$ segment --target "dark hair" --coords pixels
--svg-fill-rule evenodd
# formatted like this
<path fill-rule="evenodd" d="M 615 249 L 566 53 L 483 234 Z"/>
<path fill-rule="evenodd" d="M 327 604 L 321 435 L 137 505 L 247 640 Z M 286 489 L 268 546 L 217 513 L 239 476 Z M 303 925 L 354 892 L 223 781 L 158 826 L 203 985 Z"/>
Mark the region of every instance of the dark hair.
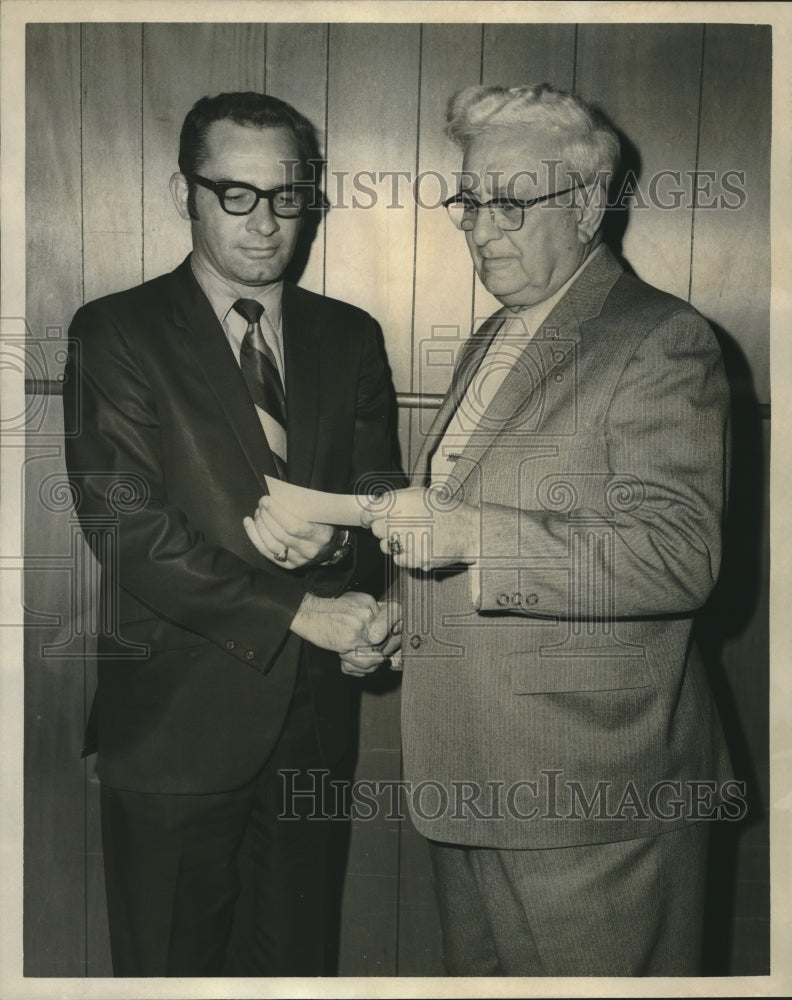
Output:
<path fill-rule="evenodd" d="M 316 132 L 312 123 L 289 104 L 273 96 L 255 92 L 229 92 L 210 97 L 203 97 L 195 103 L 186 116 L 181 130 L 178 163 L 180 171 L 187 176 L 200 172 L 200 167 L 207 154 L 207 135 L 211 125 L 218 121 L 229 120 L 240 125 L 260 128 L 285 127 L 293 134 L 297 148 L 301 179 L 318 182 L 322 164 Z M 191 216 L 195 218 L 194 185 L 191 182 L 188 206 Z"/>

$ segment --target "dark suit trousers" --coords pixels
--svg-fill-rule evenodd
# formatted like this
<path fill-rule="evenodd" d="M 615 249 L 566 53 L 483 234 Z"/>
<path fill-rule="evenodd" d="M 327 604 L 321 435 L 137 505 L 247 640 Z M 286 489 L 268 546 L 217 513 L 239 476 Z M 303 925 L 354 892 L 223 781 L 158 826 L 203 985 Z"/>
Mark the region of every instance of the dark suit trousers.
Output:
<path fill-rule="evenodd" d="M 529 850 L 502 850 L 429 842 L 442 927 L 444 962 L 449 976 L 699 976 L 699 959 L 702 936 L 708 823 L 700 822 L 659 836 L 595 845 Z"/>
<path fill-rule="evenodd" d="M 324 976 L 332 972 L 332 928 L 337 900 L 328 895 L 328 885 L 340 881 L 332 870 L 333 848 L 343 842 L 342 822 L 321 818 L 333 811 L 312 794 L 286 800 L 287 811 L 300 819 L 277 819 L 284 810 L 284 780 L 278 769 L 299 770 L 299 777 L 287 777 L 288 788 L 321 789 L 322 777 L 308 774 L 308 769 L 326 770 L 321 761 L 310 694 L 302 665 L 282 736 L 269 760 L 253 781 L 243 787 L 221 794 L 185 795 L 149 794 L 102 787 L 102 826 L 112 959 L 115 976 Z"/>

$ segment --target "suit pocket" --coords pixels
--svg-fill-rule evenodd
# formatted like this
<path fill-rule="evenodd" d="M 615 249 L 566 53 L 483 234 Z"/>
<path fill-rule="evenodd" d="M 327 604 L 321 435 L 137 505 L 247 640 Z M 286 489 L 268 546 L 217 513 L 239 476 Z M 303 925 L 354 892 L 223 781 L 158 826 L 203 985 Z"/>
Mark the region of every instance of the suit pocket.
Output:
<path fill-rule="evenodd" d="M 541 655 L 538 650 L 514 652 L 511 656 L 511 671 L 512 691 L 516 694 L 532 694 L 623 690 L 647 687 L 652 684 L 646 660 L 643 655 L 623 656 L 608 655 L 556 656 Z"/>

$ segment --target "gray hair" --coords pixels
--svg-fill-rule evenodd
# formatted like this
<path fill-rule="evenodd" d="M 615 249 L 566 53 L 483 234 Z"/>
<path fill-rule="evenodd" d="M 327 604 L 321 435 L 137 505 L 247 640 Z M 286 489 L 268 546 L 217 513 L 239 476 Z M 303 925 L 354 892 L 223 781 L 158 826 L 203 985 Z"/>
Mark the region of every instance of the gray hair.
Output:
<path fill-rule="evenodd" d="M 499 86 L 470 86 L 453 95 L 448 103 L 446 133 L 464 152 L 473 139 L 491 130 L 529 131 L 539 129 L 546 133 L 548 141 L 548 158 L 560 159 L 566 171 L 578 173 L 587 185 L 599 178 L 599 186 L 607 187 L 618 166 L 620 149 L 619 140 L 614 130 L 602 114 L 574 94 L 556 89 L 548 83 L 507 88 Z"/>

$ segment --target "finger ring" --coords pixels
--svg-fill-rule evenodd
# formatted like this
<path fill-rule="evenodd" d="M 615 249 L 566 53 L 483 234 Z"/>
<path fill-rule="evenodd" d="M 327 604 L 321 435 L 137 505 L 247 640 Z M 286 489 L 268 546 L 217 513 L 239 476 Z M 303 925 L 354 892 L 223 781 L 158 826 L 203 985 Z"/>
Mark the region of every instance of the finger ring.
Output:
<path fill-rule="evenodd" d="M 285 562 L 288 558 L 288 552 L 289 550 L 287 545 L 281 552 L 275 554 L 274 557 L 277 561 L 281 562 Z"/>
<path fill-rule="evenodd" d="M 400 555 L 403 551 L 399 533 L 395 531 L 391 535 L 388 544 L 391 555 Z"/>

